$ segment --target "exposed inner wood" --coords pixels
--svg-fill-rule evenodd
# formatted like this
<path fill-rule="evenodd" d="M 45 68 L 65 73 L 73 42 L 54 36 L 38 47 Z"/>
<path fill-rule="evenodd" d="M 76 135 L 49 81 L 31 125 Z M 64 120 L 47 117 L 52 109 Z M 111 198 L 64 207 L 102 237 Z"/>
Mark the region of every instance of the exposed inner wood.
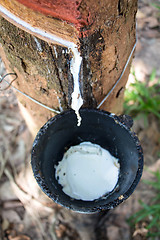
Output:
<path fill-rule="evenodd" d="M 49 15 L 55 18 L 56 18 L 75 24 L 76 28 L 80 28 L 86 25 L 90 25 L 91 24 L 93 19 L 89 13 L 87 14 L 81 14 L 84 13 L 80 11 L 80 7 L 82 2 L 84 1 L 80 0 L 38 0 L 40 1 L 34 0 L 16 0 L 19 2 L 32 9 L 36 11 L 38 11 L 46 15 Z"/>
<path fill-rule="evenodd" d="M 5 11 L 4 11 L 0 7 L 0 14 L 6 19 L 10 22 L 24 30 L 48 42 L 50 42 L 54 43 L 54 41 L 46 34 L 55 35 L 64 39 L 65 40 L 77 43 L 77 40 L 78 32 L 74 26 L 73 25 L 59 19 L 53 18 L 54 17 L 44 15 L 36 11 L 34 11 L 20 3 L 15 0 L 1 0 L 0 5 L 1 6 L 3 7 L 16 17 L 24 21 L 32 27 L 39 30 L 43 32 L 42 34 L 38 33 L 39 32 L 34 32 L 27 27 L 27 25 L 19 21 L 15 21 L 12 17 L 7 15 Z"/>

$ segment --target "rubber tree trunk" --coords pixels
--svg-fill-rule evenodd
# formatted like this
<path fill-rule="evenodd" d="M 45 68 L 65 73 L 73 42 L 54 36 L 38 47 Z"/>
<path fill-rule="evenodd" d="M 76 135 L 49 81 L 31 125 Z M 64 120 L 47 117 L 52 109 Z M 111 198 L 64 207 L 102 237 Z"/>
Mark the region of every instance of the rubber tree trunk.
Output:
<path fill-rule="evenodd" d="M 135 42 L 135 19 L 137 8 L 137 1 L 133 0 L 117 0 L 113 1 L 109 0 L 98 1 L 86 0 L 78 4 L 78 9 L 80 17 L 74 25 L 70 23 L 68 17 L 66 22 L 61 26 L 63 22 L 59 20 L 57 25 L 57 19 L 52 23 L 49 22 L 51 18 L 42 19 L 42 25 L 48 21 L 55 34 L 60 32 L 62 38 L 77 41 L 83 59 L 80 77 L 81 90 L 84 101 L 83 107 L 96 107 L 112 87 L 119 77 L 124 67 L 130 53 Z M 18 78 L 14 84 L 22 91 L 46 105 L 55 109 L 61 108 L 66 109 L 70 107 L 71 101 L 71 94 L 73 90 L 73 82 L 72 75 L 70 71 L 70 61 L 72 54 L 67 48 L 53 44 L 38 38 L 19 28 L 8 21 L 10 19 L 3 13 L 1 14 L 6 18 L 0 17 L 0 41 L 2 45 L 1 52 L 1 56 L 5 64 L 8 71 L 17 72 Z M 121 81 L 101 108 L 116 113 L 122 113 L 123 95 L 129 72 L 130 64 L 129 64 Z M 43 124 L 54 114 L 18 94 L 19 100 L 31 114 L 38 128 Z M 33 24 L 39 26 L 34 19 L 35 15 L 42 14 L 37 12 L 32 17 L 32 10 L 16 1 L 9 1 L 2 0 L 2 6 L 8 7 L 8 11 L 18 11 L 19 16 L 23 16 L 24 12 L 28 11 L 29 13 L 24 15 L 24 19 L 27 19 L 26 15 L 30 17 Z M 18 0 L 22 3 L 27 1 Z M 57 28 L 62 31 L 57 32 Z M 65 0 L 66 4 L 70 1 Z M 42 26 L 44 28 L 48 26 Z"/>
<path fill-rule="evenodd" d="M 109 91 L 120 76 L 132 49 L 135 43 L 137 0 L 105 0 L 97 1 L 93 0 L 73 1 L 64 0 L 63 12 L 60 5 L 59 15 L 54 15 L 54 11 L 44 12 L 43 6 L 39 5 L 37 12 L 28 5 L 25 6 L 21 3 L 28 2 L 22 0 L 14 1 L 1 0 L 1 5 L 17 16 L 22 18 L 34 26 L 42 28 L 70 41 L 72 40 L 78 44 L 79 50 L 83 59 L 80 75 L 80 82 L 84 103 L 83 107 L 96 107 Z M 69 108 L 71 103 L 71 95 L 73 91 L 73 80 L 70 68 L 70 61 L 72 54 L 66 47 L 55 44 L 46 39 L 30 33 L 19 24 L 13 25 L 14 22 L 1 11 L 0 24 L 0 28 L 1 56 L 8 71 L 17 73 L 18 77 L 14 84 L 18 89 L 50 107 L 58 110 L 62 108 L 65 109 Z M 72 213 L 62 208 L 59 215 L 63 214 L 63 219 L 57 220 L 57 228 L 59 227 L 58 220 L 63 224 L 63 220 L 67 229 L 74 229 L 76 238 L 74 239 L 107 239 L 107 234 L 105 229 L 103 229 L 103 221 L 100 220 L 105 215 L 93 215 L 89 216 Z M 123 98 L 124 89 L 129 75 L 130 64 L 129 64 L 120 82 L 107 100 L 101 107 L 101 109 L 110 111 L 118 114 L 122 112 Z M 18 99 L 24 107 L 29 112 L 38 128 L 44 124 L 48 119 L 54 115 L 51 111 L 47 110 L 19 94 Z M 73 3 L 74 8 L 68 12 Z M 70 8 L 65 7 L 70 3 Z M 36 1 L 41 4 L 42 1 Z M 24 117 L 28 116 L 26 112 Z M 43 14 L 51 14 L 49 16 Z M 61 20 L 56 19 L 61 17 Z"/>

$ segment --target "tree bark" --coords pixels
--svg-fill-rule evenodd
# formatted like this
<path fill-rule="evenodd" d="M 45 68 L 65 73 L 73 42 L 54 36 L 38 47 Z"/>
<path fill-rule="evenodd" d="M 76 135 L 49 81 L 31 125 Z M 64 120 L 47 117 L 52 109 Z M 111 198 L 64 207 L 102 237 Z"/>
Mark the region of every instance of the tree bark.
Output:
<path fill-rule="evenodd" d="M 81 16 L 89 16 L 88 25 L 76 24 L 71 26 L 71 23 L 51 18 L 28 8 L 15 0 L 6 1 L 2 0 L 1 4 L 14 14 L 21 17 L 25 21 L 33 24 L 35 27 L 40 26 L 41 29 L 50 32 L 70 41 L 71 39 L 79 45 L 79 49 L 83 58 L 80 81 L 84 103 L 83 107 L 96 107 L 109 91 L 120 76 L 130 53 L 135 42 L 135 17 L 137 9 L 137 1 L 120 0 L 113 1 L 109 0 L 97 1 L 90 0 L 82 1 L 78 8 Z M 0 24 L 0 41 L 2 45 L 1 51 L 1 55 L 6 66 L 9 71 L 17 72 L 18 78 L 14 84 L 22 91 L 43 103 L 55 109 L 59 109 L 59 103 L 63 109 L 69 108 L 71 103 L 71 94 L 73 90 L 73 79 L 70 70 L 70 64 L 71 54 L 66 47 L 56 45 L 43 40 L 25 31 L 17 27 L 9 22 L 9 17 L 2 13 Z M 129 64 L 120 82 L 107 100 L 101 108 L 118 114 L 122 112 L 123 94 L 129 72 L 130 64 Z M 20 101 L 31 114 L 38 128 L 43 124 L 54 114 L 32 102 L 21 95 L 17 94 Z M 47 29 L 47 21 L 49 26 Z M 39 20 L 32 20 L 36 18 Z"/>
<path fill-rule="evenodd" d="M 80 85 L 84 103 L 83 107 L 96 108 L 101 101 L 110 90 L 120 76 L 135 43 L 137 0 L 103 0 L 99 1 L 91 0 L 86 0 L 78 1 L 77 14 L 74 14 L 73 19 L 66 18 L 64 17 L 65 22 L 44 14 L 43 11 L 38 12 L 22 4 L 23 0 L 9 0 L 11 1 L 1 0 L 1 5 L 17 16 L 36 27 L 38 27 L 42 30 L 57 35 L 75 43 L 79 45 L 79 50 L 83 59 L 80 74 Z M 1 44 L 0 53 L 8 71 L 17 73 L 18 77 L 14 84 L 17 88 L 46 105 L 57 110 L 61 108 L 66 109 L 70 107 L 71 103 L 71 95 L 73 91 L 73 78 L 70 69 L 70 61 L 73 55 L 66 47 L 58 45 L 48 39 L 29 31 L 22 26 L 11 20 L 1 10 L 2 16 L 0 19 L 0 40 Z M 62 208 L 57 219 L 57 229 L 59 228 L 58 221 L 63 224 L 65 222 L 66 231 L 70 231 L 70 227 L 75 230 L 75 239 L 107 239 L 107 234 L 103 227 L 104 214 L 93 215 L 89 216 L 76 214 Z M 119 114 L 122 112 L 123 100 L 123 94 L 129 73 L 130 65 L 129 64 L 121 80 L 107 100 L 100 108 Z M 24 109 L 28 110 L 38 128 L 44 124 L 48 119 L 54 115 L 51 111 L 47 110 L 19 94 L 17 94 L 19 100 L 22 104 Z"/>

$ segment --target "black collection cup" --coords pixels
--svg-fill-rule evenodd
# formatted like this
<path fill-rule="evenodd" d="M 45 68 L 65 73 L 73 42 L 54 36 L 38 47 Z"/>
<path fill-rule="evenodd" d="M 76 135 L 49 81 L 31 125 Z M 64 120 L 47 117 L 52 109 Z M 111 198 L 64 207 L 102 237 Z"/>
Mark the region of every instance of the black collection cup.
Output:
<path fill-rule="evenodd" d="M 34 141 L 31 157 L 31 162 L 34 175 L 39 185 L 46 195 L 59 204 L 74 211 L 85 213 L 94 213 L 114 208 L 130 196 L 135 189 L 141 177 L 143 168 L 143 153 L 138 138 L 131 130 L 133 122 L 131 118 L 125 115 L 117 116 L 108 112 L 94 109 L 84 109 L 86 108 L 80 110 L 80 114 L 82 118 L 81 126 L 77 126 L 77 119 L 74 110 L 68 110 L 50 119 L 39 131 Z M 92 143 L 100 145 L 103 148 L 107 150 L 115 157 L 119 159 L 120 167 L 120 171 L 117 185 L 113 191 L 93 201 L 86 201 L 73 199 L 67 195 L 62 191 L 62 187 L 55 178 L 55 166 L 57 166 L 59 161 L 62 160 L 64 153 L 72 146 L 77 145 L 84 141 L 88 141 Z"/>

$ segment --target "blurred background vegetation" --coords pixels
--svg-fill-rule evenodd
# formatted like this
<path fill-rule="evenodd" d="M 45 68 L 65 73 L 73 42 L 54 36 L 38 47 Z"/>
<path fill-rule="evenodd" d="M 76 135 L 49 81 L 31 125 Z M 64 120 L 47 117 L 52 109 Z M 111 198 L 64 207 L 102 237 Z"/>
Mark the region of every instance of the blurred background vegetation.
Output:
<path fill-rule="evenodd" d="M 159 129 L 160 123 L 160 78 L 157 74 L 157 70 L 155 69 L 152 70 L 151 74 L 142 80 L 137 78 L 136 73 L 134 67 L 131 68 L 132 81 L 128 85 L 127 89 L 125 90 L 124 105 L 124 113 L 132 116 L 134 120 L 142 120 L 145 129 L 149 128 L 150 120 L 154 115 L 154 121 L 156 121 L 158 128 L 155 130 L 159 132 L 160 128 Z M 149 204 L 145 203 L 144 199 L 139 198 L 140 210 L 135 213 L 129 217 L 128 222 L 132 228 L 133 234 L 141 236 L 145 237 L 145 239 L 160 239 L 160 169 L 156 170 L 157 171 L 151 172 L 154 178 L 152 181 L 148 180 L 143 180 L 144 183 L 153 190 L 154 194 L 151 198 Z M 151 5 L 158 9 L 157 16 L 160 16 L 160 3 L 151 3 Z M 160 149 L 158 146 L 157 153 L 157 157 L 160 158 Z M 160 136 L 157 141 L 160 143 Z M 146 171 L 150 171 L 146 167 L 145 168 Z M 149 60 L 152 61 L 152 59 Z M 154 129 L 153 132 L 154 135 Z"/>

